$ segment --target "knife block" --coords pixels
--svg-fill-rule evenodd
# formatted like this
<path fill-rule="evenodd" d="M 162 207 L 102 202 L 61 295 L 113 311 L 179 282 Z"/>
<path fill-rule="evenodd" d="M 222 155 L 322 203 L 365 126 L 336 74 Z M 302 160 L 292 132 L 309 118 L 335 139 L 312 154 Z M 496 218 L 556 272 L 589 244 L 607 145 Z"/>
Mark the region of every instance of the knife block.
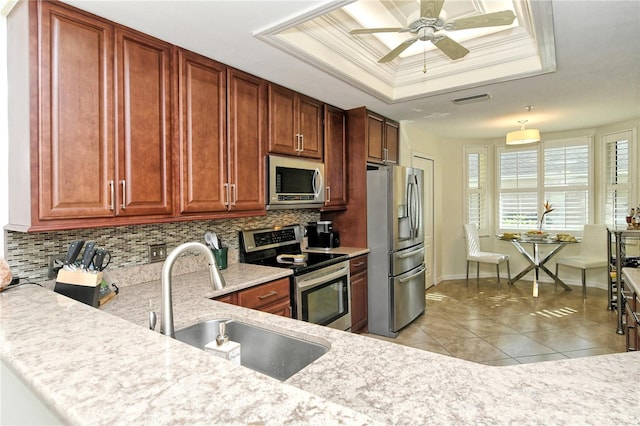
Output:
<path fill-rule="evenodd" d="M 72 271 L 61 269 L 58 273 L 53 291 L 94 307 L 99 307 L 99 297 L 103 274 L 99 271 L 98 273 L 82 271 Z"/>

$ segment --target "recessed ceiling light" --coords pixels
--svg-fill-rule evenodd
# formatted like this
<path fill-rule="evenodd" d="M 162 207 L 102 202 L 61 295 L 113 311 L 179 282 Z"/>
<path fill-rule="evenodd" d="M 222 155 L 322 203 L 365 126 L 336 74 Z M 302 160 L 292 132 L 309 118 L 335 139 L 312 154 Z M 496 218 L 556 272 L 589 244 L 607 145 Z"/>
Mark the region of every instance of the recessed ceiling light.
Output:
<path fill-rule="evenodd" d="M 451 101 L 451 102 L 457 105 L 461 105 L 466 104 L 478 102 L 490 100 L 491 99 L 491 95 L 487 93 L 476 95 L 455 99 Z"/>

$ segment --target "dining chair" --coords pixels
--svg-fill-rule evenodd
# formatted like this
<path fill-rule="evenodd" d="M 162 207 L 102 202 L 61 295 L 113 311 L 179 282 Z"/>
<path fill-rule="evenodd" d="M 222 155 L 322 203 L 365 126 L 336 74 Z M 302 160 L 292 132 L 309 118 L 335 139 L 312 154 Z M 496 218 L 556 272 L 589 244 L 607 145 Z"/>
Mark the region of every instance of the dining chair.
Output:
<path fill-rule="evenodd" d="M 478 287 L 479 285 L 479 273 L 480 263 L 488 263 L 496 265 L 497 279 L 497 287 L 499 291 L 501 287 L 500 274 L 500 265 L 502 262 L 506 262 L 507 266 L 509 284 L 511 284 L 510 268 L 509 259 L 509 255 L 500 253 L 484 252 L 480 250 L 480 242 L 478 230 L 476 226 L 472 224 L 465 224 L 464 226 L 466 242 L 467 260 L 466 276 L 467 284 L 469 277 L 469 266 L 470 262 L 476 262 L 477 266 L 476 276 Z"/>
<path fill-rule="evenodd" d="M 586 298 L 586 270 L 595 268 L 608 267 L 607 252 L 607 245 L 608 241 L 607 232 L 605 225 L 584 224 L 582 243 L 580 243 L 580 254 L 576 256 L 560 258 L 556 259 L 556 266 L 555 275 L 558 277 L 559 266 L 562 265 L 570 267 L 582 269 L 582 276 L 583 298 Z M 557 280 L 555 286 L 557 289 Z"/>

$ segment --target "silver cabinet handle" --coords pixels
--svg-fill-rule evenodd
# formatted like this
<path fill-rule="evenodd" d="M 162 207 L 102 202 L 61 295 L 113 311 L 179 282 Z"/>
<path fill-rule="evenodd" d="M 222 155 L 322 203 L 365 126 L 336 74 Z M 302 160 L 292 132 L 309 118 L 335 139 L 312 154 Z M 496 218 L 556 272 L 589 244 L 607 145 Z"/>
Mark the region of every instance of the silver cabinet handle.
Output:
<path fill-rule="evenodd" d="M 300 134 L 300 138 L 301 142 L 300 147 L 300 152 L 303 152 L 304 150 L 304 134 Z"/>
<path fill-rule="evenodd" d="M 121 208 L 122 210 L 126 209 L 126 182 L 125 180 L 121 180 L 122 192 L 122 197 Z"/>
<path fill-rule="evenodd" d="M 115 195 L 114 180 L 109 180 L 110 201 L 110 209 L 111 211 L 115 210 Z"/>
<path fill-rule="evenodd" d="M 302 149 L 301 148 L 301 134 L 297 133 L 296 135 L 295 133 L 296 142 L 296 146 L 295 151 L 299 153 L 300 153 Z"/>
<path fill-rule="evenodd" d="M 383 148 L 383 162 L 388 162 L 388 150 L 387 148 Z"/>
<path fill-rule="evenodd" d="M 230 185 L 232 192 L 233 197 L 231 203 L 232 207 L 236 205 L 237 197 L 237 185 L 235 184 L 230 184 Z"/>
<path fill-rule="evenodd" d="M 327 186 L 326 189 L 327 197 L 327 201 L 326 199 L 325 204 L 328 203 L 330 203 L 331 199 L 331 190 L 330 186 Z"/>
<path fill-rule="evenodd" d="M 230 202 L 230 188 L 228 183 L 224 183 L 223 185 L 225 190 L 225 199 L 224 204 L 225 206 L 229 206 Z"/>

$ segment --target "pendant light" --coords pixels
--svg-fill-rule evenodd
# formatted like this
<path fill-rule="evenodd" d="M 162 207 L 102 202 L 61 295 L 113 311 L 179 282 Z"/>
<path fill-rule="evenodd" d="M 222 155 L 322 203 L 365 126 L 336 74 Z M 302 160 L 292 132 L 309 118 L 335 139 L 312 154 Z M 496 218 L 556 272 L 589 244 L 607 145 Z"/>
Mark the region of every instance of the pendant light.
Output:
<path fill-rule="evenodd" d="M 519 120 L 518 122 L 521 126 L 520 130 L 507 133 L 506 138 L 506 145 L 516 145 L 532 143 L 540 141 L 540 133 L 538 129 L 525 129 L 525 125 L 529 120 Z M 528 105 L 526 108 L 529 113 L 533 107 Z"/>

